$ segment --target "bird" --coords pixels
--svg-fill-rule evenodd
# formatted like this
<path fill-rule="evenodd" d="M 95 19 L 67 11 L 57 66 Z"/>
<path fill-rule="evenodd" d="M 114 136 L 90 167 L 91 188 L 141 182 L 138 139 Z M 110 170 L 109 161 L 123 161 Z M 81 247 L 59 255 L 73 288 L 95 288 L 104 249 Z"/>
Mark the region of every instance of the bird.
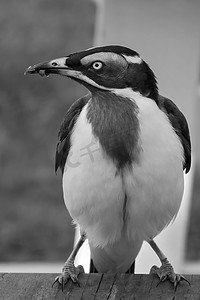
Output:
<path fill-rule="evenodd" d="M 70 278 L 73 282 L 78 282 L 78 275 L 83 272 L 82 266 L 75 267 L 74 262 L 77 253 L 84 242 L 88 238 L 91 255 L 90 272 L 107 273 L 119 273 L 134 272 L 134 262 L 140 251 L 143 242 L 148 242 L 159 258 L 161 263 L 161 267 L 153 266 L 150 272 L 159 276 L 159 282 L 168 280 L 176 287 L 182 281 L 190 282 L 183 276 L 176 274 L 173 267 L 154 239 L 160 232 L 174 220 L 181 204 L 184 188 L 184 174 L 189 172 L 191 165 L 191 144 L 188 124 L 184 115 L 173 101 L 159 94 L 157 79 L 154 73 L 149 66 L 136 51 L 121 45 L 109 45 L 90 48 L 85 50 L 28 67 L 25 73 L 45 75 L 56 74 L 69 77 L 87 88 L 88 94 L 75 101 L 68 110 L 61 125 L 58 135 L 58 141 L 56 149 L 55 170 L 60 168 L 62 175 L 63 195 L 66 206 L 74 222 L 80 230 L 81 236 L 63 267 L 62 272 L 55 280 L 63 287 Z"/>

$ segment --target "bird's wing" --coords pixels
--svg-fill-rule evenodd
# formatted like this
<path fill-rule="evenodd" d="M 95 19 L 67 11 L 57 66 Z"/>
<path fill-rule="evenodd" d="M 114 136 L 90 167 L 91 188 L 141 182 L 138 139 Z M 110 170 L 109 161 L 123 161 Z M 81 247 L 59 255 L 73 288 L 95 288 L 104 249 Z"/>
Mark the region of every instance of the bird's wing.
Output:
<path fill-rule="evenodd" d="M 190 135 L 187 121 L 185 117 L 175 104 L 174 102 L 169 99 L 162 96 L 159 96 L 159 105 L 162 110 L 166 113 L 176 133 L 179 137 L 182 143 L 182 144 L 184 151 L 185 160 L 183 168 L 187 174 L 189 172 L 191 164 L 191 146 Z"/>
<path fill-rule="evenodd" d="M 85 105 L 89 100 L 91 96 L 92 95 L 88 94 L 87 95 L 79 99 L 71 105 L 66 114 L 60 128 L 58 135 L 58 141 L 56 149 L 55 162 L 55 170 L 56 172 L 59 167 L 61 170 L 63 174 L 63 172 L 66 161 L 70 148 L 70 138 L 73 128 L 78 117 L 80 113 Z"/>

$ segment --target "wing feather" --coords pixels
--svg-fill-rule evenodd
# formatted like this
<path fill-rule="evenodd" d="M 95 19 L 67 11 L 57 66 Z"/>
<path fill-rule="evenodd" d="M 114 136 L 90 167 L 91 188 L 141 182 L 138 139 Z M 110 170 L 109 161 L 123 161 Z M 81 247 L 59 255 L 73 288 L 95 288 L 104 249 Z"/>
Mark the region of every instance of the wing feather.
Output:
<path fill-rule="evenodd" d="M 182 143 L 184 151 L 185 160 L 183 168 L 187 174 L 189 172 L 191 165 L 191 145 L 189 129 L 187 121 L 185 117 L 175 104 L 174 102 L 169 99 L 162 96 L 159 96 L 159 105 L 162 110 L 166 113 L 176 133 L 179 137 Z"/>
<path fill-rule="evenodd" d="M 89 100 L 91 96 L 92 95 L 88 94 L 87 95 L 79 99 L 71 105 L 66 114 L 60 128 L 58 135 L 58 140 L 56 148 L 55 163 L 55 170 L 56 172 L 59 167 L 61 169 L 62 173 L 63 173 L 67 157 L 71 146 L 70 139 L 73 128 L 80 113 L 85 105 Z"/>

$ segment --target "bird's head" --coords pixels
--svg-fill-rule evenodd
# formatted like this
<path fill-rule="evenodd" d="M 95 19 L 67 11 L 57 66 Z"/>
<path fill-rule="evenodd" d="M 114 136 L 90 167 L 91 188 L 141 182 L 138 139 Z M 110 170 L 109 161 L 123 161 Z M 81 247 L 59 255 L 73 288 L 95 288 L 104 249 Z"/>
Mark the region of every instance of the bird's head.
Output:
<path fill-rule="evenodd" d="M 85 85 L 93 94 L 96 90 L 111 91 L 117 89 L 123 89 L 130 88 L 134 91 L 140 93 L 144 96 L 151 98 L 157 101 L 158 93 L 156 78 L 154 74 L 147 64 L 142 60 L 138 53 L 128 48 L 121 46 L 104 46 L 100 47 L 92 48 L 60 58 L 52 60 L 48 62 L 40 63 L 28 68 L 25 73 L 33 74 L 38 73 L 41 75 L 58 74 L 69 77 Z"/>

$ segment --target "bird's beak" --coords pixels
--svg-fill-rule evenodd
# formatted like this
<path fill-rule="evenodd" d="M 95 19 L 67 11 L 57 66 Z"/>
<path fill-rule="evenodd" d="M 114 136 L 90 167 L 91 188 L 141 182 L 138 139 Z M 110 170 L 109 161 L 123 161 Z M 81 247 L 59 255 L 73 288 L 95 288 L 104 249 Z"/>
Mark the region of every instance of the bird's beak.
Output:
<path fill-rule="evenodd" d="M 73 70 L 66 65 L 66 60 L 67 62 L 68 57 L 62 57 L 64 58 L 60 58 L 52 60 L 48 62 L 45 62 L 39 63 L 33 66 L 29 66 L 26 70 L 24 74 L 39 74 L 42 76 L 46 75 L 47 76 L 50 74 L 58 74 L 66 76 L 70 76 L 73 71 Z"/>

